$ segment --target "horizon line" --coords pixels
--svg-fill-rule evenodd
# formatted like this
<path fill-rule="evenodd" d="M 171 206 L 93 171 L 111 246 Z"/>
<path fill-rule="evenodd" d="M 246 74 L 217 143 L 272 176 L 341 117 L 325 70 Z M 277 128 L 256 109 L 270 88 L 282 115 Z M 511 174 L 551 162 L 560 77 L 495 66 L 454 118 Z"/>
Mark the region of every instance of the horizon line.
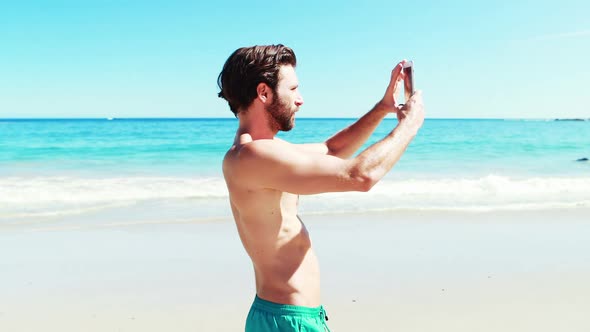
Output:
<path fill-rule="evenodd" d="M 0 121 L 7 120 L 103 120 L 107 121 L 120 120 L 237 120 L 236 118 L 230 117 L 5 117 L 0 117 Z M 564 118 L 554 117 L 520 117 L 504 118 L 482 117 L 427 117 L 426 120 L 430 119 L 433 120 L 581 120 L 590 121 L 590 117 L 568 117 Z M 358 119 L 361 117 L 298 117 L 299 120 L 318 120 L 341 119 Z"/>

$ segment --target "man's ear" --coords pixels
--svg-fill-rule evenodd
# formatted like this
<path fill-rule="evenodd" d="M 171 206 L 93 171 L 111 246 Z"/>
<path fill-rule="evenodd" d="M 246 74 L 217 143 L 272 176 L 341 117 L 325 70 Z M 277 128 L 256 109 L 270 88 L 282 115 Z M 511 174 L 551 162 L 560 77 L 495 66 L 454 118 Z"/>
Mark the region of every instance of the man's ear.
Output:
<path fill-rule="evenodd" d="M 271 101 L 272 99 L 272 91 L 269 86 L 265 83 L 259 83 L 257 87 L 257 97 L 262 103 L 266 103 Z"/>

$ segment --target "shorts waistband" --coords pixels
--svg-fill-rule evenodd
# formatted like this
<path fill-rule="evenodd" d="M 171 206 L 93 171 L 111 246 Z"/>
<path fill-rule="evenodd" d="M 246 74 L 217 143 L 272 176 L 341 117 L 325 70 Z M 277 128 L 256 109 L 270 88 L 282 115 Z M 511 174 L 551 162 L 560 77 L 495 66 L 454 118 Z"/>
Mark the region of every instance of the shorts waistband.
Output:
<path fill-rule="evenodd" d="M 317 316 L 321 316 L 325 315 L 325 311 L 323 306 L 313 307 L 298 306 L 294 305 L 276 303 L 262 299 L 256 295 L 255 299 L 252 305 L 252 307 L 257 309 L 275 314 L 283 315 L 296 315 Z"/>

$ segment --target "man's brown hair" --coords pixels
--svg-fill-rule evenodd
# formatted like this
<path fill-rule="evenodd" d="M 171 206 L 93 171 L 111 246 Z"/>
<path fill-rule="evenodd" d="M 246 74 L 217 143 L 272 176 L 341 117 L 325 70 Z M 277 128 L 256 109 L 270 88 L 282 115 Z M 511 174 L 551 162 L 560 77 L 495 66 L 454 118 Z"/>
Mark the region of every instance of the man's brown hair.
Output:
<path fill-rule="evenodd" d="M 247 108 L 257 96 L 257 86 L 261 83 L 265 83 L 274 91 L 276 91 L 279 70 L 282 65 L 287 65 L 296 66 L 296 57 L 292 49 L 281 44 L 276 45 L 269 45 L 246 47 L 240 48 L 233 52 L 226 61 L 220 74 L 219 74 L 217 82 L 220 89 L 218 96 L 226 100 L 232 112 L 237 117 L 238 112 Z"/>

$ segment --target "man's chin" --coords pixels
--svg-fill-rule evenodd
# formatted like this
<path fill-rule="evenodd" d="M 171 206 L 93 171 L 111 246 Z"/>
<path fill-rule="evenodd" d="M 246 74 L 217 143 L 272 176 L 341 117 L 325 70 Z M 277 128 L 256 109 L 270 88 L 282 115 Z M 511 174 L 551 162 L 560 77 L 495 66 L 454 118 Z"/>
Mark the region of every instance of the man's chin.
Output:
<path fill-rule="evenodd" d="M 295 119 L 294 119 L 287 125 L 282 127 L 281 130 L 282 131 L 287 132 L 293 129 L 295 125 Z"/>

